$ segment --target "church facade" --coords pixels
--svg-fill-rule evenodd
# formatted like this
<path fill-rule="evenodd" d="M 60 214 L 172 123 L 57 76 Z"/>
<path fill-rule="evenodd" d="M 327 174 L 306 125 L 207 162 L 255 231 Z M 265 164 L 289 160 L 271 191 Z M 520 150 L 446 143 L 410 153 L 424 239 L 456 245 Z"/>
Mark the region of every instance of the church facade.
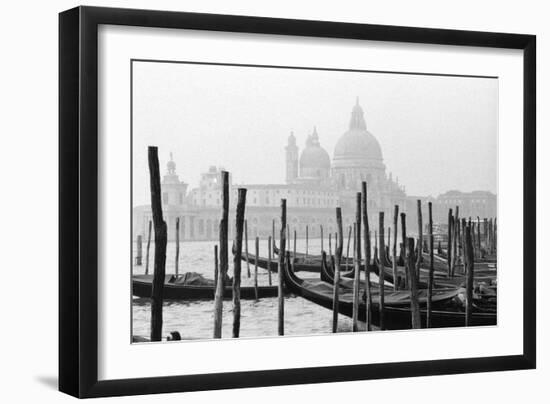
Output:
<path fill-rule="evenodd" d="M 374 135 L 368 131 L 361 106 L 357 101 L 352 110 L 349 126 L 337 142 L 332 159 L 322 145 L 316 127 L 307 138 L 304 149 L 300 152 L 295 136 L 291 132 L 285 147 L 286 174 L 284 184 L 244 184 L 234 185 L 230 175 L 230 205 L 234 206 L 238 188 L 247 188 L 246 215 L 249 239 L 259 236 L 264 239 L 271 235 L 275 226 L 278 238 L 281 199 L 287 199 L 287 221 L 291 232 L 296 231 L 297 237 L 304 238 L 307 231 L 310 238 L 320 237 L 322 227 L 325 236 L 336 231 L 335 207 L 342 207 L 344 233 L 354 223 L 356 198 L 363 181 L 367 182 L 369 221 L 372 230 L 378 229 L 378 212 L 384 212 L 386 228 L 392 224 L 394 205 L 399 205 L 399 210 L 407 212 L 409 225 L 416 229 L 416 199 L 422 199 L 425 217 L 427 217 L 427 202 L 432 202 L 435 221 L 445 222 L 448 210 L 460 205 L 461 216 L 475 215 L 490 217 L 496 215 L 496 195 L 480 191 L 469 193 L 450 191 L 436 198 L 426 197 L 407 197 L 404 187 L 386 171 L 380 146 Z M 221 212 L 221 169 L 211 165 L 208 171 L 202 174 L 197 188 L 188 190 L 188 184 L 181 181 L 176 173 L 176 165 L 171 155 L 161 186 L 164 217 L 167 223 L 169 240 L 175 239 L 175 219 L 180 218 L 180 232 L 182 240 L 214 240 L 218 238 L 218 228 Z M 148 224 L 152 217 L 150 205 L 136 206 L 133 211 L 133 233 L 146 235 Z M 230 237 L 234 230 L 230 225 Z"/>

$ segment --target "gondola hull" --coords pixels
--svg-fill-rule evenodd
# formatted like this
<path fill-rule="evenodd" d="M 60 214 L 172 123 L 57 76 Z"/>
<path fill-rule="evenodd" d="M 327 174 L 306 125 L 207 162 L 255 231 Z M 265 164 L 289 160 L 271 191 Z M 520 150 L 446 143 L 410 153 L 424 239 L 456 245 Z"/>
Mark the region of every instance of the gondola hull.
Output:
<path fill-rule="evenodd" d="M 332 285 L 325 283 L 328 287 L 322 288 L 317 288 L 309 287 L 307 282 L 297 277 L 290 268 L 285 266 L 284 278 L 287 289 L 291 292 L 328 309 L 332 310 L 333 306 L 332 294 L 328 292 Z M 386 306 L 384 309 L 384 328 L 393 330 L 408 329 L 412 327 L 410 307 L 402 307 Z M 441 310 L 432 310 L 431 317 L 431 324 L 432 328 L 452 327 L 460 327 L 465 326 L 465 314 L 463 311 Z M 496 313 L 476 312 L 472 314 L 470 326 L 487 326 L 496 325 Z M 341 291 L 338 307 L 339 313 L 352 318 L 353 302 L 349 295 L 344 288 Z M 371 315 L 372 323 L 376 326 L 380 326 L 380 321 L 381 317 L 378 303 L 374 298 Z M 359 318 L 362 322 L 366 320 L 366 306 L 363 300 L 359 305 Z M 427 313 L 426 309 L 421 309 L 421 318 L 422 324 L 426 325 L 426 317 Z M 320 282 L 321 286 L 325 282 Z"/>
<path fill-rule="evenodd" d="M 169 300 L 191 300 L 214 299 L 215 294 L 215 290 L 214 286 L 192 285 L 179 285 L 168 282 L 173 275 L 167 275 L 164 285 L 163 294 L 163 298 Z M 153 275 L 136 275 L 132 277 L 132 290 L 133 296 L 144 298 L 151 298 Z M 277 297 L 277 286 L 258 286 L 258 298 L 273 297 Z M 241 286 L 241 299 L 255 299 L 255 291 L 253 286 Z M 232 298 L 232 286 L 226 285 L 224 291 L 224 298 Z"/>

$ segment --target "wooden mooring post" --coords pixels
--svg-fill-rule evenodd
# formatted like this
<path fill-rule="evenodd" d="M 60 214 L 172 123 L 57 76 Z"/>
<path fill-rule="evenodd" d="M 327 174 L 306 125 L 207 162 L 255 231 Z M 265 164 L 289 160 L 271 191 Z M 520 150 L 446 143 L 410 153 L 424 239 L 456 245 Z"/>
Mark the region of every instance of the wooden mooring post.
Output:
<path fill-rule="evenodd" d="M 465 325 L 468 326 L 471 324 L 471 320 L 473 307 L 473 295 L 474 273 L 474 251 L 472 239 L 472 234 L 473 230 L 471 224 L 466 227 L 465 241 L 466 257 L 466 263 L 467 267 L 466 272 L 466 296 Z"/>
<path fill-rule="evenodd" d="M 272 247 L 273 245 L 271 236 L 269 236 L 268 241 L 268 278 L 269 286 L 272 286 L 272 277 L 271 273 L 272 257 Z"/>
<path fill-rule="evenodd" d="M 405 251 L 404 262 L 405 267 L 406 265 L 406 251 L 408 247 L 407 243 L 406 230 L 406 216 L 405 212 L 400 214 L 401 220 L 402 242 Z M 410 288 L 409 272 L 405 268 L 405 288 Z"/>
<path fill-rule="evenodd" d="M 151 205 L 155 234 L 155 245 L 154 268 L 151 302 L 151 341 L 161 341 L 162 337 L 163 313 L 163 293 L 164 289 L 165 275 L 167 236 L 167 225 L 163 218 L 161 195 L 161 189 L 159 163 L 158 156 L 158 148 L 153 146 L 148 146 L 148 160 L 150 176 Z"/>
<path fill-rule="evenodd" d="M 219 272 L 218 253 L 218 245 L 214 245 L 214 284 L 216 288 L 216 286 L 218 282 Z"/>
<path fill-rule="evenodd" d="M 481 247 L 481 229 L 480 218 L 481 217 L 477 216 L 477 243 L 479 258 L 484 258 L 483 255 L 483 253 Z"/>
<path fill-rule="evenodd" d="M 397 237 L 398 233 L 397 231 L 399 212 L 399 206 L 395 204 L 394 209 L 393 226 L 394 230 L 394 234 L 392 252 L 392 268 L 393 282 L 394 290 L 397 291 L 399 287 L 398 283 L 397 266 Z"/>
<path fill-rule="evenodd" d="M 429 248 L 429 254 L 430 258 L 429 267 L 428 283 L 427 300 L 426 328 L 431 328 L 432 299 L 433 290 L 434 270 L 434 240 L 433 229 L 432 206 L 432 202 L 428 202 L 428 216 Z"/>
<path fill-rule="evenodd" d="M 255 300 L 257 301 L 259 297 L 258 292 L 258 270 L 259 250 L 259 238 L 260 237 L 256 236 L 255 241 L 255 253 L 254 274 L 254 282 Z"/>
<path fill-rule="evenodd" d="M 240 296 L 241 278 L 242 248 L 243 240 L 244 220 L 246 201 L 246 194 L 247 190 L 243 188 L 238 188 L 238 198 L 236 212 L 236 227 L 234 248 L 233 255 L 233 260 L 234 272 L 232 293 L 233 291 L 233 323 L 232 338 L 239 338 L 240 332 L 241 306 Z"/>
<path fill-rule="evenodd" d="M 358 317 L 360 301 L 359 291 L 360 285 L 361 247 L 361 232 L 360 234 L 362 217 L 361 214 L 361 193 L 357 193 L 356 198 L 355 234 L 354 247 L 355 247 L 354 262 L 355 270 L 354 274 L 353 293 L 352 322 L 352 328 L 353 332 L 359 331 L 358 322 Z"/>
<path fill-rule="evenodd" d="M 293 258 L 296 259 L 296 252 L 297 236 L 297 232 L 295 229 L 293 232 Z"/>
<path fill-rule="evenodd" d="M 151 243 L 152 223 L 152 222 L 153 221 L 149 220 L 148 227 L 148 238 L 146 250 L 146 257 L 145 274 L 148 275 L 149 269 L 150 246 Z"/>
<path fill-rule="evenodd" d="M 332 256 L 332 233 L 329 233 L 328 239 L 329 247 L 329 257 Z"/>
<path fill-rule="evenodd" d="M 343 236 L 342 219 L 341 208 L 337 206 L 336 210 L 336 214 L 337 230 L 339 235 L 335 253 L 335 260 L 333 292 L 333 311 L 332 332 L 336 334 L 338 326 L 339 302 L 339 292 L 340 276 L 341 262 L 343 246 Z"/>
<path fill-rule="evenodd" d="M 180 245 L 180 218 L 176 216 L 175 235 L 176 246 L 175 257 L 175 275 L 178 276 L 179 274 L 179 265 Z"/>
<path fill-rule="evenodd" d="M 324 252 L 324 240 L 323 225 L 320 225 L 320 233 L 321 249 L 321 254 L 323 250 Z"/>
<path fill-rule="evenodd" d="M 345 266 L 346 264 L 346 270 L 349 266 L 349 257 L 350 243 L 352 235 L 352 227 L 351 225 L 349 226 L 348 235 L 347 247 L 346 256 L 346 261 Z"/>
<path fill-rule="evenodd" d="M 448 216 L 448 228 L 447 249 L 447 256 L 448 272 L 448 276 L 451 277 L 452 275 L 452 250 L 453 230 L 452 232 L 453 226 L 453 216 L 452 209 L 449 209 Z"/>
<path fill-rule="evenodd" d="M 283 276 L 285 261 L 285 252 L 286 242 L 285 238 L 286 218 L 286 199 L 281 199 L 281 221 L 280 242 L 280 246 L 278 266 L 278 335 L 283 336 L 284 334 L 284 274 Z"/>
<path fill-rule="evenodd" d="M 370 278 L 371 252 L 371 244 L 367 205 L 367 183 L 363 181 L 362 184 L 362 215 L 364 238 L 364 246 L 363 244 L 365 260 L 365 277 L 366 317 L 365 319 L 367 332 L 372 330 L 372 298 Z M 348 245 L 349 247 L 349 240 Z"/>
<path fill-rule="evenodd" d="M 385 286 L 384 277 L 384 266 L 383 255 L 385 250 L 384 245 L 384 212 L 379 212 L 379 241 L 380 245 L 379 250 L 380 258 L 378 264 L 380 273 L 379 278 L 379 325 L 381 330 L 385 329 L 384 319 L 385 321 L 385 307 L 384 284 Z"/>
<path fill-rule="evenodd" d="M 415 254 L 415 243 L 414 238 L 408 238 L 408 250 L 407 269 L 409 273 L 409 277 L 411 282 L 410 294 L 411 300 L 411 323 L 413 329 L 417 329 L 421 328 L 421 321 L 419 304 L 418 297 L 418 288 L 416 271 Z M 422 250 L 419 250 L 420 255 Z"/>
<path fill-rule="evenodd" d="M 305 256 L 306 260 L 308 256 L 309 244 L 309 227 L 310 226 L 306 225 L 306 247 Z"/>
<path fill-rule="evenodd" d="M 417 202 L 417 209 L 418 231 L 418 245 L 417 243 L 418 254 L 416 264 L 417 286 L 420 281 L 420 270 L 422 259 L 423 236 L 422 211 L 421 201 L 420 198 Z"/>
<path fill-rule="evenodd" d="M 228 270 L 228 225 L 229 203 L 229 173 L 225 171 L 221 171 L 222 181 L 222 217 L 220 221 L 219 232 L 219 250 L 220 254 L 219 259 L 220 264 L 219 269 L 219 274 L 216 286 L 215 298 L 214 321 L 214 327 L 213 338 L 221 338 L 222 336 L 223 299 L 224 291 L 224 280 Z"/>
<path fill-rule="evenodd" d="M 245 218 L 244 225 L 244 230 L 245 244 L 244 242 L 245 248 L 245 254 L 247 270 L 247 278 L 251 278 L 251 273 L 249 260 L 248 241 L 248 226 L 247 221 Z"/>
<path fill-rule="evenodd" d="M 135 259 L 135 265 L 137 266 L 141 266 L 142 264 L 142 235 L 137 235 L 136 243 L 136 247 L 137 251 Z"/>

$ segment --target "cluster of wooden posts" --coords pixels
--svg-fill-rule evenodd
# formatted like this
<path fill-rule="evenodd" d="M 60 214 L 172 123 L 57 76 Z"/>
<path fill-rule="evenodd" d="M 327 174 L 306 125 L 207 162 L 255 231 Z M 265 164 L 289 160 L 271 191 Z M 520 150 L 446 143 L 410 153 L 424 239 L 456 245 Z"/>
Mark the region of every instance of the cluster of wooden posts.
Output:
<path fill-rule="evenodd" d="M 394 290 L 410 290 L 412 328 L 421 328 L 419 293 L 420 268 L 423 250 L 429 252 L 429 274 L 428 278 L 426 327 L 430 327 L 434 281 L 434 240 L 432 214 L 432 204 L 428 202 L 428 240 L 424 240 L 421 201 L 417 200 L 418 238 L 407 237 L 406 213 L 399 213 L 399 206 L 395 204 L 393 214 L 393 245 L 391 241 L 392 227 L 387 228 L 387 246 L 385 240 L 384 212 L 379 212 L 378 230 L 374 230 L 374 249 L 371 245 L 372 232 L 369 224 L 367 206 L 367 183 L 363 181 L 361 191 L 356 194 L 355 222 L 348 229 L 347 250 L 345 260 L 343 254 L 344 239 L 341 207 L 335 208 L 337 231 L 334 235 L 334 255 L 332 245 L 332 234 L 328 235 L 329 254 L 334 260 L 333 316 L 332 331 L 337 333 L 338 325 L 339 285 L 343 266 L 348 267 L 350 244 L 353 240 L 353 300 L 352 331 L 359 331 L 360 284 L 364 282 L 366 313 L 366 330 L 372 330 L 372 289 L 370 279 L 371 263 L 383 268 L 383 263 L 391 257 Z M 469 325 L 473 304 L 474 257 L 481 258 L 496 253 L 496 219 L 484 219 L 482 233 L 480 218 L 476 221 L 460 219 L 457 206 L 455 213 L 449 210 L 448 236 L 446 252 L 450 278 L 454 276 L 457 263 L 461 261 L 466 279 L 466 302 L 465 325 Z M 167 229 L 162 215 L 160 181 L 157 147 L 149 147 L 149 160 L 152 208 L 155 240 L 154 271 L 151 305 L 151 341 L 161 340 L 162 322 L 162 300 L 165 271 Z M 213 338 L 222 338 L 222 318 L 225 283 L 228 278 L 229 256 L 228 228 L 229 224 L 229 173 L 224 171 L 222 175 L 222 215 L 219 228 L 219 245 L 214 246 L 215 290 Z M 243 236 L 248 278 L 251 274 L 248 247 L 248 231 L 245 217 L 246 197 L 247 189 L 239 188 L 235 222 L 236 230 L 232 248 L 233 259 L 232 302 L 233 325 L 231 337 L 238 338 L 240 333 L 241 305 L 240 299 L 241 273 L 243 258 Z M 278 254 L 277 285 L 278 291 L 278 335 L 284 335 L 284 265 L 290 265 L 290 228 L 287 224 L 286 200 L 281 198 L 281 210 L 279 240 L 280 251 L 275 255 L 275 220 L 272 226 L 272 235 L 268 239 L 268 263 Z M 379 288 L 379 327 L 384 330 L 384 279 L 380 275 Z M 258 264 L 260 239 L 255 237 L 254 283 L 256 299 L 258 298 Z M 176 223 L 176 275 L 178 272 L 179 248 L 179 219 Z M 151 240 L 151 222 L 149 222 L 145 273 L 149 271 L 149 248 Z M 403 262 L 406 270 L 404 279 L 398 276 L 397 263 L 400 258 Z M 401 252 L 397 253 L 399 218 L 401 223 Z M 306 260 L 309 253 L 308 229 L 306 225 Z M 138 239 L 138 258 L 141 265 L 141 235 Z M 296 230 L 294 233 L 293 258 L 296 259 Z M 321 225 L 321 252 L 324 253 L 323 227 Z M 361 267 L 363 263 L 365 270 L 364 280 L 361 279 Z M 268 268 L 269 284 L 272 285 L 271 272 Z M 442 252 L 440 243 L 437 248 Z"/>
<path fill-rule="evenodd" d="M 468 219 L 459 217 L 459 207 L 457 206 L 454 213 L 452 209 L 449 209 L 448 218 L 447 251 L 447 258 L 448 272 L 449 276 L 454 276 L 457 265 L 460 261 L 465 262 L 465 233 L 467 228 L 469 228 L 472 241 L 474 258 L 480 260 L 496 255 L 497 235 L 497 218 L 483 218 L 483 227 L 479 216 L 477 216 L 477 222 L 470 217 Z M 440 251 L 441 247 L 439 244 L 438 248 Z"/>

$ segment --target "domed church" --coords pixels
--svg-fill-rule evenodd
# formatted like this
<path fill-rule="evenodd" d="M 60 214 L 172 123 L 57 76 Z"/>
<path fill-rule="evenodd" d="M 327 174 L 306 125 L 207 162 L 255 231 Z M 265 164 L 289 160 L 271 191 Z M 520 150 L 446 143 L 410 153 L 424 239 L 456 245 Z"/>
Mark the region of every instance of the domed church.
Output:
<path fill-rule="evenodd" d="M 404 188 L 392 179 L 391 173 L 387 176 L 380 145 L 372 133 L 368 131 L 364 117 L 364 113 L 357 99 L 351 113 L 349 127 L 338 140 L 331 160 L 328 153 L 321 145 L 319 136 L 316 127 L 307 138 L 305 147 L 299 155 L 295 137 L 293 133 L 289 136 L 286 148 L 286 184 L 307 184 L 330 188 L 338 193 L 341 206 L 353 204 L 356 192 L 360 191 L 362 182 L 366 180 L 369 190 L 369 202 L 372 207 L 384 207 L 403 202 L 406 198 Z"/>

